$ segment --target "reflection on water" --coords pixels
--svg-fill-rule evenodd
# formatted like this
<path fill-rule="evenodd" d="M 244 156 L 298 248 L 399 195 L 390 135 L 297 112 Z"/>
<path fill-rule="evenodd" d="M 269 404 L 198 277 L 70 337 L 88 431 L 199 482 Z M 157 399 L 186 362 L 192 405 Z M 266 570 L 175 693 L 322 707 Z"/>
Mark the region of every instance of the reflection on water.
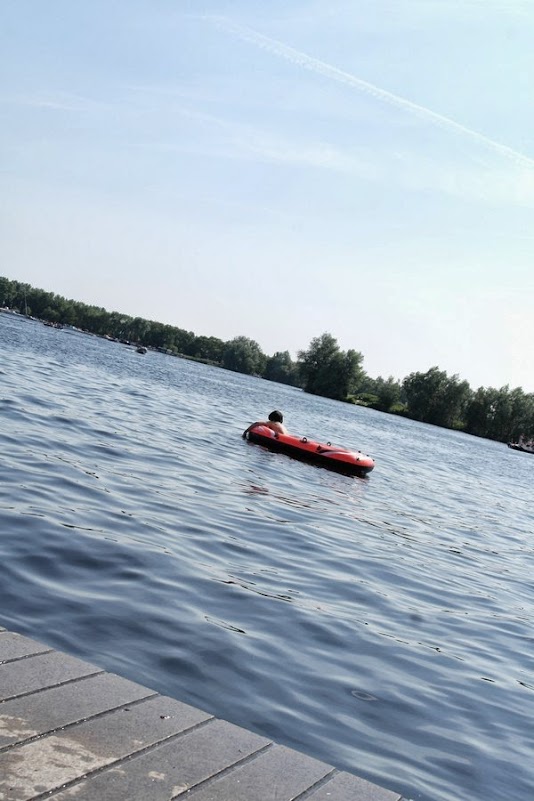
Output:
<path fill-rule="evenodd" d="M 533 566 L 532 460 L 500 445 L 319 398 L 282 386 L 150 352 L 142 358 L 131 348 L 78 333 L 66 333 L 0 314 L 1 367 L 0 374 L 0 623 L 72 653 L 422 801 L 531 801 L 534 778 L 531 757 Z M 313 439 L 336 441 L 372 454 L 377 466 L 366 481 L 330 472 L 247 443 L 239 435 L 250 422 L 274 407 L 282 407 L 292 430 Z"/>

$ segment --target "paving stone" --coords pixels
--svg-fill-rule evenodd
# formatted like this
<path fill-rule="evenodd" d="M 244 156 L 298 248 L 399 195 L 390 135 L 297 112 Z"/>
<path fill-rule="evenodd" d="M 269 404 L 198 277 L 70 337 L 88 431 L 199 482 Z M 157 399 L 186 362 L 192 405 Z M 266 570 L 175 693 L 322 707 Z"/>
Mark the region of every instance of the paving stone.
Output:
<path fill-rule="evenodd" d="M 190 791 L 188 798 L 192 801 L 265 801 L 272 799 L 279 801 L 292 799 L 306 790 L 319 780 L 333 771 L 333 767 L 300 753 L 279 745 L 273 746 L 242 766 L 217 779 Z"/>
<path fill-rule="evenodd" d="M 269 744 L 269 740 L 221 720 L 214 719 L 206 725 L 142 755 L 126 761 L 72 787 L 51 796 L 52 801 L 117 801 L 167 801 L 187 791 L 196 784 L 209 778 Z"/>
<path fill-rule="evenodd" d="M 55 733 L 26 744 L 12 747 L 0 754 L 0 800 L 5 801 L 28 801 L 37 795 L 61 788 L 65 784 L 156 743 L 161 742 L 176 734 L 209 718 L 206 713 L 168 698 L 158 696 L 130 707 L 118 710 L 98 718 L 69 727 L 66 731 Z"/>
<path fill-rule="evenodd" d="M 33 657 L 0 665 L 0 700 L 4 700 L 15 696 L 60 684 L 66 681 L 101 672 L 97 667 L 73 657 L 57 652 L 34 655 Z"/>
<path fill-rule="evenodd" d="M 307 796 L 306 801 L 401 801 L 401 795 L 382 788 L 356 776 L 343 772 L 336 774 L 325 784 Z"/>
<path fill-rule="evenodd" d="M 43 644 L 42 644 L 18 634 L 0 629 L 0 664 L 15 659 L 52 650 Z"/>
<path fill-rule="evenodd" d="M 106 711 L 124 704 L 130 703 L 154 694 L 151 690 L 112 674 L 102 673 L 95 676 L 85 678 L 73 683 L 6 701 L 0 705 L 0 748 L 40 735 Z"/>

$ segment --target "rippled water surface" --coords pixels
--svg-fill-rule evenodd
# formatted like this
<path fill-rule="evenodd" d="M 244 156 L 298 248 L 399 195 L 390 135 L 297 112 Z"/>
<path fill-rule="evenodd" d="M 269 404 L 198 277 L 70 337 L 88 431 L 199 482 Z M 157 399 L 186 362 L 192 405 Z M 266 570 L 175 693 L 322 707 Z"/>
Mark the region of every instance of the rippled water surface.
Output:
<path fill-rule="evenodd" d="M 0 623 L 400 792 L 408 798 L 429 801 L 530 801 L 534 796 L 532 741 L 534 686 L 532 479 L 534 458 L 498 444 L 312 396 L 287 387 L 150 352 L 145 357 L 126 346 L 71 331 L 61 331 L 3 313 L 0 318 Z M 375 457 L 376 469 L 367 479 L 349 478 L 263 450 L 240 439 L 241 430 L 276 407 L 282 409 L 292 432 L 359 448 Z"/>

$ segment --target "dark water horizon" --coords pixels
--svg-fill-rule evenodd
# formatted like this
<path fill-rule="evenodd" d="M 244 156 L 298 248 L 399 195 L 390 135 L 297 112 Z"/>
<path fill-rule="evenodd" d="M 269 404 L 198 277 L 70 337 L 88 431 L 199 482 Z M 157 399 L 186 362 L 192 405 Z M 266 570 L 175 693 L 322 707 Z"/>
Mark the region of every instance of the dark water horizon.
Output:
<path fill-rule="evenodd" d="M 399 792 L 414 801 L 530 801 L 534 795 L 531 724 L 534 695 L 533 460 L 498 443 L 309 395 L 293 388 L 152 352 L 140 356 L 135 349 L 67 329 L 57 330 L 23 318 L 0 313 L 0 624 L 4 625 Z M 376 469 L 365 479 L 347 477 L 264 450 L 241 439 L 242 429 L 274 408 L 281 408 L 291 432 L 360 449 L 375 458 Z"/>

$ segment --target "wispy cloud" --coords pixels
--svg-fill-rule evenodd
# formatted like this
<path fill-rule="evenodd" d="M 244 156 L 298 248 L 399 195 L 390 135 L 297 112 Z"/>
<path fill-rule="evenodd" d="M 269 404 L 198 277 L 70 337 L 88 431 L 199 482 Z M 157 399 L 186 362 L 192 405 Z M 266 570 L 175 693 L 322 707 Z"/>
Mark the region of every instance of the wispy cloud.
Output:
<path fill-rule="evenodd" d="M 297 140 L 281 136 L 254 126 L 246 125 L 195 109 L 174 104 L 171 111 L 210 132 L 209 137 L 189 136 L 179 142 L 174 139 L 144 142 L 133 146 L 170 153 L 185 153 L 202 157 L 269 163 L 292 168 L 311 168 L 374 183 L 382 183 L 389 186 L 396 185 L 414 192 L 436 190 L 447 195 L 476 201 L 491 205 L 512 204 L 529 208 L 534 207 L 534 170 L 511 170 L 499 165 L 483 165 L 459 166 L 450 161 L 437 161 L 420 153 L 414 154 L 396 147 L 394 151 L 367 147 L 339 147 L 327 142 L 301 138 Z"/>
<path fill-rule="evenodd" d="M 205 17 L 204 19 L 215 24 L 220 28 L 233 35 L 297 66 L 365 93 L 381 101 L 413 115 L 426 122 L 461 136 L 523 167 L 534 168 L 534 158 L 528 156 L 479 132 L 469 128 L 448 117 L 433 111 L 408 99 L 392 93 L 356 76 L 249 28 L 235 23 L 223 17 Z"/>
<path fill-rule="evenodd" d="M 414 20 L 420 22 L 454 18 L 459 21 L 476 19 L 489 14 L 505 14 L 509 21 L 511 16 L 517 20 L 532 15 L 533 9 L 532 0 L 397 0 L 393 4 L 388 0 L 360 0 L 356 24 L 365 27 L 369 25 L 369 12 L 375 12 L 380 21 L 381 27 L 392 23 L 397 27 L 409 27 L 413 25 Z M 331 0 L 326 4 L 323 0 L 319 0 L 311 8 L 308 2 L 293 12 L 289 9 L 285 19 L 302 20 L 314 18 L 314 20 L 323 19 L 353 18 L 355 5 L 353 0 Z"/>
<path fill-rule="evenodd" d="M 395 19 L 400 19 L 404 16 L 415 16 L 430 19 L 442 17 L 450 19 L 453 17 L 458 20 L 468 18 L 472 19 L 493 13 L 504 14 L 509 18 L 511 14 L 516 17 L 524 17 L 532 12 L 532 0 L 400 0 L 395 6 Z"/>
<path fill-rule="evenodd" d="M 358 0 L 357 4 L 352 0 L 306 0 L 306 2 L 280 3 L 270 3 L 255 9 L 256 19 L 261 23 L 264 19 L 266 24 L 283 27 L 315 28 L 333 22 L 337 25 L 340 20 L 349 21 L 350 27 L 362 32 L 381 31 L 391 28 L 397 31 L 413 29 L 414 25 L 435 26 L 453 20 L 458 24 L 487 18 L 492 15 L 505 15 L 507 23 L 521 22 L 534 15 L 534 3 L 530 0 L 394 0 Z M 187 18 L 199 20 L 198 12 L 183 15 Z"/>
<path fill-rule="evenodd" d="M 422 8 L 428 7 L 442 10 L 444 14 L 450 15 L 451 10 L 462 12 L 467 11 L 486 14 L 490 11 L 508 14 L 526 15 L 532 12 L 532 4 L 531 0 L 445 0 L 409 0 L 412 6 Z"/>
<path fill-rule="evenodd" d="M 0 97 L 0 103 L 18 106 L 23 106 L 31 108 L 60 111 L 83 112 L 87 112 L 97 110 L 105 107 L 102 103 L 86 97 L 60 92 L 54 95 L 26 95 L 8 96 Z"/>

